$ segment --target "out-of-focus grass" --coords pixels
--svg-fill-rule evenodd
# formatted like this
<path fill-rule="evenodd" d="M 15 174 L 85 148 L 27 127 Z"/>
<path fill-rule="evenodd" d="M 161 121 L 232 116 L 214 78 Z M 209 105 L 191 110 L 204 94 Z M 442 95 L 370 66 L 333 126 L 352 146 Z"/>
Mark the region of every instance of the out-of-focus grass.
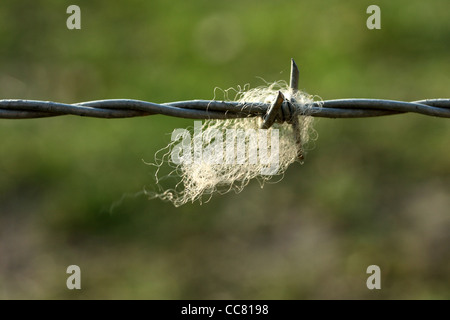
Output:
<path fill-rule="evenodd" d="M 29 120 L 0 120 L 0 298 L 287 298 L 449 298 L 450 158 L 448 140 L 450 129 L 446 120 L 414 115 L 400 115 L 373 119 L 319 119 L 315 126 L 320 136 L 303 165 L 293 164 L 282 181 L 262 188 L 254 181 L 240 194 L 216 195 L 207 205 L 189 204 L 176 209 L 170 204 L 131 195 L 154 186 L 153 169 L 142 162 L 152 160 L 156 151 L 168 144 L 173 128 L 192 126 L 192 121 L 159 116 L 131 119 L 109 120 L 69 117 Z M 226 88 L 247 83 L 253 86 L 264 84 L 257 76 L 269 81 L 289 78 L 289 58 L 294 57 L 301 68 L 301 88 L 324 99 L 362 97 L 408 100 L 449 96 L 450 7 L 447 1 L 378 1 L 382 14 L 382 30 L 370 31 L 365 26 L 369 1 L 242 1 L 138 2 L 77 1 L 82 10 L 82 30 L 70 31 L 65 27 L 67 3 L 49 0 L 40 2 L 3 0 L 0 5 L 0 98 L 22 98 L 74 102 L 105 98 L 132 98 L 160 102 L 213 97 L 214 87 Z M 66 288 L 66 268 L 75 263 L 82 269 L 82 291 L 71 292 Z M 366 268 L 375 263 L 382 269 L 382 290 L 375 292 L 366 289 Z M 111 211 L 111 205 L 123 197 L 123 201 Z"/>

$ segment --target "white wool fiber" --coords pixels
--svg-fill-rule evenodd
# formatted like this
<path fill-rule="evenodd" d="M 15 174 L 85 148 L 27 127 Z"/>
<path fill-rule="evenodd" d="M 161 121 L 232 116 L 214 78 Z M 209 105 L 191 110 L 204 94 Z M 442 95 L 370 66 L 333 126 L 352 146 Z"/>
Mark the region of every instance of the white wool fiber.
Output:
<path fill-rule="evenodd" d="M 249 136 L 245 137 L 245 143 L 240 145 L 234 140 L 234 146 L 227 149 L 228 145 L 220 152 L 217 146 L 227 141 L 227 132 L 258 132 L 262 120 L 260 117 L 220 120 L 205 120 L 201 126 L 201 135 L 197 135 L 190 130 L 190 138 L 187 142 L 192 152 L 182 153 L 180 163 L 173 163 L 172 152 L 180 144 L 180 140 L 170 142 L 168 146 L 163 149 L 163 156 L 159 159 L 155 156 L 157 170 L 155 174 L 158 191 L 145 191 L 150 198 L 159 198 L 163 200 L 172 202 L 177 207 L 190 202 L 207 202 L 215 193 L 224 194 L 232 191 L 239 193 L 251 180 L 256 178 L 260 183 L 261 187 L 275 176 L 282 177 L 287 168 L 295 161 L 302 162 L 298 157 L 297 146 L 292 124 L 285 123 L 276 123 L 266 131 L 268 137 L 277 137 L 277 140 L 266 139 L 268 152 L 264 153 L 258 139 L 253 139 Z M 236 91 L 236 96 L 234 100 L 240 102 L 245 110 L 245 103 L 253 103 L 272 104 L 280 90 L 295 108 L 294 116 L 298 117 L 303 155 L 310 147 L 310 142 L 316 139 L 317 135 L 313 128 L 312 106 L 315 97 L 300 91 L 293 92 L 284 81 L 280 81 L 268 85 L 247 90 L 241 88 L 224 90 L 224 97 L 227 101 L 230 91 Z M 172 188 L 165 189 L 160 186 L 160 168 L 165 163 L 169 163 L 173 170 L 164 178 L 177 177 L 177 181 Z M 273 163 L 264 160 L 261 155 L 268 155 L 278 150 L 278 157 L 275 171 L 270 174 L 264 174 Z M 235 159 L 226 161 L 227 151 L 234 150 Z M 198 158 L 193 150 L 198 150 L 201 145 L 202 157 Z M 255 159 L 249 155 L 254 152 L 259 156 Z M 217 134 L 223 137 L 217 140 Z M 278 137 L 273 131 L 278 131 Z"/>

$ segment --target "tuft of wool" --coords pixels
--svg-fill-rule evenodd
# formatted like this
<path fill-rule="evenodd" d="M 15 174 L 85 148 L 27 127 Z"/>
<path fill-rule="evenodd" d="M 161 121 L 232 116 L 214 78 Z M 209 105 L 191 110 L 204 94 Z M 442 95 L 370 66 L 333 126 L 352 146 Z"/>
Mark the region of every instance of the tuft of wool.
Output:
<path fill-rule="evenodd" d="M 177 138 L 184 138 L 183 151 L 175 164 L 173 154 L 180 151 L 180 139 L 171 141 L 168 146 L 157 152 L 154 164 L 157 168 L 155 175 L 158 191 L 145 191 L 149 198 L 157 198 L 171 202 L 177 207 L 189 202 L 193 203 L 197 201 L 201 203 L 209 201 L 214 194 L 223 194 L 233 191 L 237 193 L 241 192 L 252 179 L 257 179 L 260 183 L 261 187 L 275 176 L 283 177 L 284 173 L 291 164 L 296 161 L 302 162 L 298 158 L 296 141 L 292 125 L 287 123 L 276 123 L 270 128 L 265 130 L 259 129 L 262 121 L 258 116 L 245 118 L 221 120 L 206 120 L 201 124 L 196 124 L 194 130 L 186 131 Z M 280 90 L 294 107 L 294 116 L 298 118 L 303 153 L 310 148 L 310 142 L 316 139 L 317 135 L 313 127 L 312 106 L 316 98 L 301 91 L 292 91 L 285 82 L 280 81 L 253 89 L 241 88 L 224 90 L 224 98 L 227 100 L 230 91 L 236 91 L 235 101 L 241 102 L 244 110 L 246 103 L 254 103 L 269 104 L 274 102 Z M 177 180 L 172 188 L 164 189 L 160 184 L 160 180 L 173 177 Z M 171 170 L 170 174 L 160 177 L 160 170 L 164 163 L 169 163 Z M 241 140 L 236 139 L 236 133 L 241 135 Z M 266 134 L 267 138 L 261 134 L 262 130 Z M 245 133 L 259 133 L 255 135 Z M 161 158 L 157 156 L 162 153 Z"/>

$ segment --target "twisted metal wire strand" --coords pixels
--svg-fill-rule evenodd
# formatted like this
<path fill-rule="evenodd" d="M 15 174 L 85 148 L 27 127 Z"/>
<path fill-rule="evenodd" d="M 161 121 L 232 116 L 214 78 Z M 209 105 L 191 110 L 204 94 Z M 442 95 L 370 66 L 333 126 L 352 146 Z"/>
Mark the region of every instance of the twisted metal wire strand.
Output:
<path fill-rule="evenodd" d="M 46 101 L 11 99 L 0 100 L 0 119 L 23 119 L 49 117 L 65 115 L 73 115 L 100 118 L 124 118 L 159 114 L 176 117 L 195 119 L 221 119 L 240 118 L 252 116 L 261 116 L 265 115 L 271 104 L 259 103 L 244 103 L 232 101 L 199 100 L 181 101 L 160 104 L 156 103 L 129 99 L 118 99 L 100 100 L 71 104 Z M 339 99 L 313 103 L 308 109 L 308 114 L 315 117 L 338 118 L 356 118 L 382 116 L 403 113 L 416 113 L 430 116 L 450 118 L 450 99 L 432 99 L 410 102 L 376 99 Z"/>
<path fill-rule="evenodd" d="M 271 104 L 259 103 L 245 103 L 233 101 L 195 100 L 164 103 L 157 103 L 128 99 L 119 99 L 99 100 L 72 104 L 68 104 L 48 101 L 6 99 L 0 101 L 0 118 L 7 119 L 20 119 L 50 117 L 65 115 L 72 115 L 101 118 L 124 118 L 159 114 L 176 117 L 195 119 L 219 119 L 242 118 L 252 116 L 265 116 L 270 108 Z M 382 116 L 409 112 L 432 116 L 450 118 L 450 99 L 432 99 L 409 102 L 375 99 L 339 99 L 316 102 L 308 106 L 300 106 L 299 113 L 317 117 L 338 118 L 356 118 Z M 277 107 L 275 118 L 281 122 L 292 119 L 292 113 L 294 109 L 292 103 L 294 102 L 283 98 L 284 111 L 280 111 L 281 103 Z M 291 58 L 291 66 L 290 89 L 294 91 L 298 90 L 299 76 L 299 71 L 295 61 Z"/>

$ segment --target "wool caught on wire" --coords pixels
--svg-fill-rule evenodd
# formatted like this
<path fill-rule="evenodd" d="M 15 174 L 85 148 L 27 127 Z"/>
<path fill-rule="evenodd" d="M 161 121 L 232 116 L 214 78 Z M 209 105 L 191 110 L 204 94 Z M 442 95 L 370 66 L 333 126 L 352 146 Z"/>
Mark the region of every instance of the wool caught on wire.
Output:
<path fill-rule="evenodd" d="M 286 82 L 280 81 L 269 85 L 246 90 L 239 87 L 234 101 L 238 101 L 243 111 L 249 104 L 253 105 L 260 103 L 275 105 L 278 96 L 282 94 L 284 107 L 279 110 L 275 123 L 266 129 L 261 129 L 263 121 L 260 117 L 252 117 L 222 120 L 214 119 L 195 122 L 193 130 L 177 129 L 172 133 L 172 141 L 162 151 L 164 155 L 153 164 L 157 167 L 155 175 L 157 184 L 160 185 L 159 169 L 165 163 L 170 163 L 173 169 L 168 176 L 180 177 L 178 182 L 171 188 L 157 192 L 145 191 L 150 198 L 157 198 L 172 202 L 176 207 L 194 201 L 208 202 L 215 193 L 223 194 L 233 191 L 239 194 L 252 179 L 257 179 L 262 187 L 265 182 L 276 176 L 282 176 L 291 163 L 296 161 L 303 162 L 303 155 L 310 141 L 315 140 L 317 136 L 313 128 L 312 106 L 320 105 L 320 101 L 314 101 L 314 97 L 289 87 Z M 225 90 L 225 99 L 230 90 Z M 299 140 L 301 140 L 301 150 L 299 150 Z"/>
<path fill-rule="evenodd" d="M 379 99 L 340 99 L 323 101 L 298 90 L 299 71 L 293 59 L 291 59 L 291 74 L 289 86 L 286 82 L 277 82 L 253 89 L 247 87 L 222 91 L 224 95 L 224 100 L 197 100 L 157 103 L 132 99 L 109 99 L 83 102 L 71 104 L 48 101 L 13 99 L 0 99 L 0 119 L 25 119 L 72 115 L 99 118 L 123 118 L 154 115 L 162 115 L 194 119 L 208 119 L 203 122 L 195 121 L 193 132 L 186 129 L 176 129 L 172 134 L 172 141 L 155 155 L 157 191 L 142 191 L 151 198 L 158 198 L 170 201 L 176 206 L 195 201 L 203 202 L 209 200 L 214 193 L 240 192 L 253 179 L 257 179 L 262 185 L 274 176 L 282 176 L 289 165 L 295 161 L 302 163 L 308 146 L 308 142 L 316 139 L 317 135 L 312 127 L 313 117 L 338 118 L 353 118 L 374 117 L 410 113 L 445 118 L 450 118 L 450 99 L 429 99 L 409 102 Z M 179 177 L 172 187 L 164 188 L 158 183 L 164 178 Z M 173 169 L 169 174 L 163 176 L 161 168 L 165 162 Z M 232 90 L 236 91 L 235 99 L 228 99 L 228 95 Z M 158 158 L 159 153 L 164 153 L 162 157 Z"/>

